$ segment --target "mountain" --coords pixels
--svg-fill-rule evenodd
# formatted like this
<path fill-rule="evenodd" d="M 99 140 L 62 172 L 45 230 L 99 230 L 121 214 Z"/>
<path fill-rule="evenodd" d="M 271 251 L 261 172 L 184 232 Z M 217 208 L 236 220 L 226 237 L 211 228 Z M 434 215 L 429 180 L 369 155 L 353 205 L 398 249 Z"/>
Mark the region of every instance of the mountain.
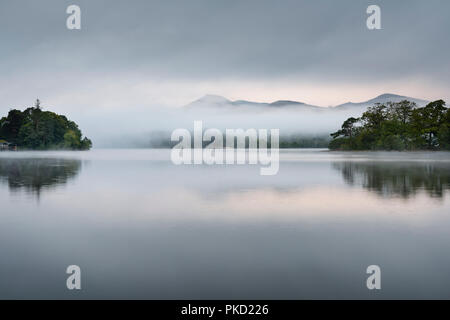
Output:
<path fill-rule="evenodd" d="M 348 102 L 334 107 L 335 109 L 344 110 L 358 110 L 365 109 L 370 106 L 372 106 L 378 103 L 382 104 L 389 102 L 399 102 L 405 100 L 411 101 L 416 103 L 420 108 L 430 102 L 425 100 L 410 97 L 386 93 L 388 94 L 383 94 L 367 101 L 358 103 Z"/>
<path fill-rule="evenodd" d="M 410 97 L 387 93 L 376 97 L 367 101 L 355 103 L 349 102 L 333 107 L 326 108 L 312 105 L 301 102 L 288 100 L 280 100 L 269 103 L 240 100 L 232 101 L 221 96 L 215 95 L 207 95 L 187 105 L 186 108 L 212 108 L 217 107 L 236 110 L 237 108 L 242 109 L 242 108 L 249 109 L 257 107 L 264 110 L 273 109 L 307 110 L 318 111 L 353 111 L 362 112 L 366 110 L 369 106 L 373 106 L 377 103 L 398 102 L 406 100 L 416 103 L 419 107 L 426 105 L 429 101 Z"/>
<path fill-rule="evenodd" d="M 280 100 L 269 103 L 261 102 L 255 102 L 243 100 L 239 100 L 233 101 L 229 100 L 224 97 L 216 95 L 205 95 L 205 96 L 187 105 L 186 108 L 205 108 L 218 107 L 236 109 L 237 107 L 242 108 L 251 108 L 255 107 L 264 108 L 298 108 L 321 111 L 323 108 L 316 106 L 306 104 L 302 102 L 287 100 Z"/>
<path fill-rule="evenodd" d="M 205 95 L 205 96 L 189 104 L 188 107 L 207 107 L 218 106 L 227 105 L 232 103 L 231 101 L 221 96 L 215 95 Z"/>

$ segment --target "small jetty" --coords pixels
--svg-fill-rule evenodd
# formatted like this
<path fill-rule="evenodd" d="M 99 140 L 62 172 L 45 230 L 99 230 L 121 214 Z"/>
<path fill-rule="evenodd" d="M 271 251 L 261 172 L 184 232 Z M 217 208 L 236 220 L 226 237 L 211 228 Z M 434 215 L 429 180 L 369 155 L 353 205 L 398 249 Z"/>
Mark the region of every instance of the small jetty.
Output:
<path fill-rule="evenodd" d="M 0 151 L 17 151 L 17 146 L 16 144 L 7 142 L 6 140 L 0 139 Z"/>

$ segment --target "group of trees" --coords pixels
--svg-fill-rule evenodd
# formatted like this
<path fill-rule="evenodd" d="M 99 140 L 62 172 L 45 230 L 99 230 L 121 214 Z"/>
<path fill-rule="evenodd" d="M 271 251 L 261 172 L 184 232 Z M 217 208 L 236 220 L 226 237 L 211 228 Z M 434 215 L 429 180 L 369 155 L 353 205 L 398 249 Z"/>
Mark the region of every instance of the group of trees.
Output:
<path fill-rule="evenodd" d="M 416 104 L 405 100 L 397 103 L 378 104 L 370 108 L 359 118 L 349 118 L 343 124 L 340 130 L 331 134 L 333 140 L 329 143 L 329 148 L 333 150 L 450 150 L 450 109 L 446 108 L 444 100 L 438 100 L 430 103 L 423 107 L 418 108 Z"/>
<path fill-rule="evenodd" d="M 290 135 L 280 136 L 279 147 L 282 148 L 327 148 L 328 144 L 329 144 L 330 140 L 329 136 L 322 135 L 316 136 L 308 136 L 297 134 L 299 135 Z"/>
<path fill-rule="evenodd" d="M 37 100 L 35 106 L 22 111 L 16 109 L 10 110 L 7 116 L 0 119 L 0 138 L 25 149 L 58 149 L 87 150 L 92 147 L 92 142 L 86 137 L 82 139 L 82 133 L 75 122 L 68 120 L 65 116 L 59 115 L 49 111 L 42 111 L 39 100 Z"/>

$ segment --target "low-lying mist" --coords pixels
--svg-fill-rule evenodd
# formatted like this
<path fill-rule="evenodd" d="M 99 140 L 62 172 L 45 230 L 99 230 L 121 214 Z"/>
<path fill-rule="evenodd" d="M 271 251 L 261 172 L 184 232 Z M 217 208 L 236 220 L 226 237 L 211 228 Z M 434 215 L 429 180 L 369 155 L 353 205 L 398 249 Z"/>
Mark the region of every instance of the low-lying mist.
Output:
<path fill-rule="evenodd" d="M 184 128 L 192 132 L 194 123 L 198 120 L 203 122 L 203 129 L 216 128 L 225 132 L 225 129 L 279 129 L 281 141 L 291 141 L 303 138 L 328 138 L 330 133 L 336 131 L 341 125 L 344 120 L 351 116 L 358 116 L 359 112 L 345 111 L 339 111 L 326 108 L 322 110 L 301 110 L 301 106 L 297 108 L 290 107 L 277 109 L 261 108 L 252 107 L 250 108 L 219 109 L 214 107 L 209 109 L 203 108 L 196 109 L 182 108 L 154 108 L 109 112 L 100 116 L 92 115 L 87 119 L 82 119 L 83 131 L 94 141 L 94 147 L 105 148 L 111 148 L 115 147 L 130 148 L 166 147 L 172 131 L 178 128 Z"/>

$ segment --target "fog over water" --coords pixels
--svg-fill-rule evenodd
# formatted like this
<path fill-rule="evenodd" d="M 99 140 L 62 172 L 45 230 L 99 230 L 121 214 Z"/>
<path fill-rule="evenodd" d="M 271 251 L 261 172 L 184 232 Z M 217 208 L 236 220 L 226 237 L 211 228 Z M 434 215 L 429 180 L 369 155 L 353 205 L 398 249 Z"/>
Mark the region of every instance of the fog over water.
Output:
<path fill-rule="evenodd" d="M 246 129 L 280 129 L 280 135 L 298 134 L 304 136 L 326 136 L 338 129 L 344 120 L 356 112 L 344 111 L 337 114 L 325 111 L 277 110 L 235 111 L 237 110 L 208 110 L 161 109 L 150 112 L 140 112 L 138 117 L 134 118 L 137 113 L 118 115 L 114 113 L 102 117 L 108 124 L 109 128 L 95 126 L 96 119 L 92 117 L 92 124 L 88 118 L 82 122 L 89 128 L 90 139 L 92 138 L 96 147 L 149 147 L 151 142 L 160 139 L 169 139 L 172 131 L 178 128 L 184 128 L 192 132 L 195 121 L 199 120 L 203 122 L 203 128 L 217 128 L 225 132 L 226 128 L 235 129 L 241 128 Z M 122 126 L 122 130 L 116 131 Z"/>
<path fill-rule="evenodd" d="M 67 116 L 93 141 L 94 149 L 85 152 L 41 151 L 0 152 L 0 299 L 36 298 L 81 299 L 133 298 L 144 299 L 366 299 L 450 298 L 450 152 L 331 152 L 326 149 L 280 149 L 279 171 L 274 176 L 260 176 L 260 165 L 173 165 L 169 149 L 149 149 L 169 139 L 174 128 L 193 130 L 194 121 L 202 121 L 203 129 L 279 129 L 281 136 L 328 137 L 349 117 L 358 117 L 370 105 L 406 99 L 422 104 L 440 99 L 450 101 L 450 36 L 450 1 L 435 0 L 377 1 L 381 11 L 381 30 L 368 30 L 366 23 L 369 0 L 247 0 L 243 1 L 179 0 L 76 0 L 81 12 L 81 30 L 70 30 L 66 27 L 67 7 L 75 2 L 71 0 L 1 0 L 0 5 L 0 118 L 14 108 L 24 110 L 40 98 L 42 109 Z M 68 291 L 66 285 L 68 265 L 80 265 L 82 272 L 82 290 Z M 366 285 L 368 265 L 380 265 L 382 272 L 382 290 L 368 291 Z"/>

